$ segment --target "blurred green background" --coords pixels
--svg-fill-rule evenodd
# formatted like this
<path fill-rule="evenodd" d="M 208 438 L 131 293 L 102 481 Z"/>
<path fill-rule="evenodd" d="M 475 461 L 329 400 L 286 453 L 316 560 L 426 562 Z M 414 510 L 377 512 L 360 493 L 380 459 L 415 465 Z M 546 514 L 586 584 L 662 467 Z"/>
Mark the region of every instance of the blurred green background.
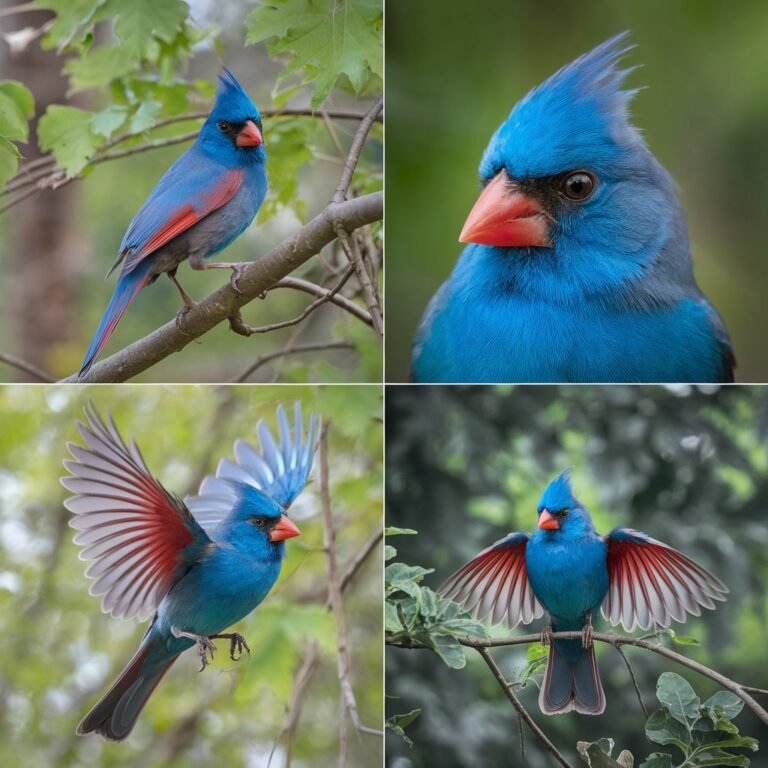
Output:
<path fill-rule="evenodd" d="M 449 274 L 461 250 L 457 235 L 479 192 L 477 168 L 488 139 L 522 96 L 565 64 L 621 30 L 630 30 L 637 49 L 628 54 L 627 65 L 641 67 L 629 77 L 629 87 L 643 88 L 632 103 L 633 122 L 641 128 L 652 151 L 675 178 L 688 220 L 698 283 L 722 315 L 731 335 L 738 361 L 737 382 L 768 381 L 768 367 L 763 330 L 768 322 L 764 291 L 768 278 L 768 227 L 764 224 L 768 191 L 768 65 L 768 3 L 759 0 L 725 3 L 715 0 L 594 0 L 588 4 L 564 0 L 486 0 L 481 3 L 448 3 L 437 0 L 393 0 L 386 5 L 386 93 L 387 115 L 386 193 L 387 275 L 387 380 L 406 380 L 412 335 L 430 297 Z"/>
<path fill-rule="evenodd" d="M 254 426 L 262 416 L 274 430 L 276 405 L 301 400 L 305 415 L 312 410 L 331 420 L 329 463 L 339 569 L 345 570 L 382 523 L 382 461 L 381 393 L 379 387 L 215 387 L 179 386 L 22 387 L 0 386 L 0 614 L 4 652 L 0 656 L 0 765 L 39 768 L 86 766 L 186 767 L 219 765 L 263 768 L 283 726 L 296 675 L 313 641 L 319 647 L 319 662 L 305 694 L 293 748 L 293 766 L 324 768 L 337 761 L 339 703 L 335 627 L 331 612 L 326 609 L 327 571 L 317 472 L 292 509 L 303 535 L 289 542 L 280 580 L 264 604 L 235 627 L 249 641 L 252 657 L 232 662 L 222 642 L 213 664 L 200 674 L 194 653 L 182 656 L 154 693 L 127 742 L 113 745 L 96 736 L 76 737 L 75 728 L 134 652 L 146 627 L 102 614 L 99 599 L 88 595 L 89 587 L 62 501 L 68 494 L 59 484 L 67 441 L 82 441 L 74 425 L 89 397 L 103 414 L 111 412 L 125 440 L 134 436 L 150 469 L 170 489 L 182 495 L 194 492 L 203 476 L 214 471 L 220 457 L 231 457 L 236 437 L 258 445 Z M 344 596 L 353 686 L 363 723 L 379 728 L 382 720 L 381 544 L 366 559 Z M 382 762 L 382 738 L 350 732 L 348 750 L 353 765 L 377 768 Z M 285 738 L 273 755 L 272 768 L 285 766 Z"/>
<path fill-rule="evenodd" d="M 599 534 L 618 526 L 634 527 L 682 551 L 721 578 L 731 590 L 726 603 L 672 628 L 702 643 L 674 649 L 741 683 L 768 688 L 768 652 L 765 640 L 768 609 L 768 391 L 761 387 L 696 388 L 686 387 L 410 387 L 388 388 L 386 407 L 387 525 L 418 529 L 418 535 L 392 538 L 400 562 L 435 569 L 423 582 L 434 589 L 476 553 L 513 530 L 533 531 L 538 500 L 549 479 L 571 465 L 575 495 L 590 511 Z M 397 736 L 387 733 L 388 765 L 392 768 L 548 768 L 555 763 L 526 728 L 526 760 L 520 760 L 518 720 L 480 656 L 469 651 L 467 668 L 451 671 L 433 652 L 387 648 L 387 716 L 422 708 L 424 712 L 406 731 L 415 743 L 411 749 Z M 598 643 L 597 654 L 608 705 L 603 716 L 543 716 L 538 709 L 538 684 L 517 691 L 524 705 L 559 749 L 575 763 L 576 740 L 615 739 L 615 754 L 629 748 L 637 765 L 658 747 L 644 739 L 645 720 L 623 662 L 613 649 Z M 648 712 L 656 709 L 655 686 L 660 673 L 671 670 L 685 677 L 703 700 L 718 690 L 715 683 L 652 653 L 626 646 Z M 741 733 L 761 740 L 761 753 L 749 754 L 754 768 L 768 764 L 762 753 L 768 746 L 768 729 L 746 707 L 735 721 Z M 526 665 L 526 646 L 494 650 L 494 657 L 508 677 Z M 515 632 L 539 632 L 544 622 L 536 622 Z M 610 626 L 600 618 L 595 627 L 605 632 Z"/>

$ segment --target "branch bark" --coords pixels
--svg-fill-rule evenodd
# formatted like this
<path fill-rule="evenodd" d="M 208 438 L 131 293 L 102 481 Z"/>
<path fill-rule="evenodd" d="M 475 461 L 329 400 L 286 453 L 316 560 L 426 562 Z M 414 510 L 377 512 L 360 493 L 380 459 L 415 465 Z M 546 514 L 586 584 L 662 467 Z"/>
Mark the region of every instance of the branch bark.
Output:
<path fill-rule="evenodd" d="M 592 632 L 593 641 L 605 642 L 617 649 L 626 645 L 639 647 L 656 653 L 713 680 L 742 699 L 762 722 L 768 725 L 768 713 L 750 694 L 747 687 L 736 682 L 716 671 L 669 649 L 646 639 L 609 633 Z M 485 639 L 480 640 L 469 637 L 457 637 L 462 646 L 478 649 L 484 649 L 534 643 L 540 642 L 541 634 L 528 634 L 509 638 Z M 402 640 L 386 640 L 389 645 L 406 648 L 427 648 L 429 647 L 412 641 L 409 637 Z M 582 639 L 582 631 L 571 631 L 569 632 L 555 632 L 550 635 L 554 639 Z"/>
<path fill-rule="evenodd" d="M 240 308 L 257 298 L 336 238 L 335 223 L 341 221 L 348 232 L 381 219 L 383 214 L 383 193 L 377 192 L 340 203 L 332 203 L 295 234 L 258 260 L 246 265 L 238 282 L 240 293 L 235 292 L 228 283 L 201 301 L 185 315 L 179 323 L 174 319 L 145 337 L 95 365 L 81 381 L 75 375 L 65 378 L 63 382 L 123 382 L 135 376 L 191 343 L 220 323 L 237 314 Z"/>

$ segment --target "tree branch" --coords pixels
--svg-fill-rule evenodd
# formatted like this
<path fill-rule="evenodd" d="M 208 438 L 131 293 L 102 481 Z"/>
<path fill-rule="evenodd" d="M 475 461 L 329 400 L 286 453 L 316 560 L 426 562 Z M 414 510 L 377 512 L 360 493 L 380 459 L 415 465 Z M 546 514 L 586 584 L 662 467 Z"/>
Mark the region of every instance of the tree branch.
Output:
<path fill-rule="evenodd" d="M 69 382 L 80 381 L 89 383 L 126 381 L 185 347 L 220 323 L 235 315 L 241 307 L 258 297 L 335 239 L 334 221 L 342 221 L 346 230 L 352 230 L 381 219 L 383 214 L 383 193 L 376 192 L 341 203 L 332 203 L 297 232 L 260 259 L 245 265 L 238 283 L 240 294 L 233 290 L 228 282 L 188 311 L 179 323 L 174 319 L 155 331 L 94 366 L 82 380 L 73 375 L 63 380 Z"/>
<path fill-rule="evenodd" d="M 8 353 L 0 352 L 0 362 L 3 362 L 10 366 L 29 374 L 33 377 L 42 382 L 48 383 L 52 383 L 57 380 L 48 373 L 35 365 Z"/>
<path fill-rule="evenodd" d="M 371 128 L 383 110 L 383 97 L 381 97 L 368 111 L 362 120 L 353 141 L 345 163 L 345 167 L 333 198 L 334 202 L 341 202 L 346 198 L 361 152 Z"/>
<path fill-rule="evenodd" d="M 299 278 L 291 277 L 286 277 L 275 283 L 269 290 L 270 292 L 279 288 L 291 288 L 319 298 L 325 297 L 325 301 L 328 301 L 343 309 L 368 325 L 372 327 L 372 320 L 369 313 L 342 294 L 335 294 L 332 289 L 328 289 L 308 281 Z"/>
<path fill-rule="evenodd" d="M 486 663 L 508 699 L 521 717 L 546 748 L 564 768 L 573 768 L 572 764 L 564 757 L 536 723 L 520 701 L 503 675 L 501 671 L 485 647 L 475 647 Z"/>
<path fill-rule="evenodd" d="M 314 351 L 318 351 L 330 349 L 355 349 L 354 344 L 346 341 L 339 341 L 335 342 L 330 342 L 310 343 L 293 347 L 285 347 L 270 353 L 265 354 L 256 359 L 244 372 L 233 379 L 232 383 L 241 383 L 245 381 L 259 368 L 272 360 L 291 355 Z"/>
<path fill-rule="evenodd" d="M 645 639 L 609 633 L 592 632 L 592 639 L 609 644 L 616 648 L 626 645 L 639 647 L 656 653 L 696 672 L 716 682 L 739 697 L 756 715 L 761 721 L 768 725 L 768 713 L 750 694 L 746 686 L 741 685 L 712 669 L 692 660 L 661 645 Z M 477 649 L 485 649 L 493 647 L 503 647 L 540 642 L 541 634 L 530 634 L 513 637 L 493 639 L 479 639 L 468 637 L 457 637 L 461 645 Z M 387 644 L 405 648 L 430 648 L 407 637 L 402 638 L 396 637 L 387 640 Z M 569 632 L 555 632 L 550 635 L 554 639 L 582 639 L 582 631 L 571 631 Z"/>

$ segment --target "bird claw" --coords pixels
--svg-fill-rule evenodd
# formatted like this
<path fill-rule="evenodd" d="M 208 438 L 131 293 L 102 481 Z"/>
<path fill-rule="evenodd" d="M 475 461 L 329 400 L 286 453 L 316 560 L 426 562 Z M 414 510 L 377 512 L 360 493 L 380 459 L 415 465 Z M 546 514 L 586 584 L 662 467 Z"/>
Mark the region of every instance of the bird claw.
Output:
<path fill-rule="evenodd" d="M 216 647 L 209 637 L 199 636 L 197 640 L 197 649 L 201 664 L 200 673 L 204 670 L 208 664 L 212 662 L 214 658 L 214 652 L 216 651 Z M 210 662 L 208 659 L 208 654 L 210 654 Z"/>
<path fill-rule="evenodd" d="M 593 631 L 590 617 L 587 621 L 582 630 L 582 644 L 583 648 L 588 649 L 591 647 L 593 642 L 592 637 Z"/>
<path fill-rule="evenodd" d="M 552 644 L 552 627 L 548 625 L 542 630 L 540 640 L 541 645 L 548 647 Z"/>
<path fill-rule="evenodd" d="M 231 265 L 232 273 L 230 280 L 230 285 L 235 292 L 239 294 L 243 294 L 239 287 L 238 282 L 242 276 L 243 272 L 243 267 L 238 264 Z"/>
<path fill-rule="evenodd" d="M 187 315 L 196 304 L 186 305 L 179 309 L 176 315 L 175 321 L 176 327 L 180 332 L 186 335 L 190 335 L 182 326 L 182 324 Z"/>
<path fill-rule="evenodd" d="M 230 639 L 231 646 L 230 649 L 230 658 L 235 661 L 239 660 L 242 656 L 244 650 L 250 658 L 250 649 L 244 637 L 237 633 L 233 633 Z M 237 650 L 237 656 L 234 655 Z"/>

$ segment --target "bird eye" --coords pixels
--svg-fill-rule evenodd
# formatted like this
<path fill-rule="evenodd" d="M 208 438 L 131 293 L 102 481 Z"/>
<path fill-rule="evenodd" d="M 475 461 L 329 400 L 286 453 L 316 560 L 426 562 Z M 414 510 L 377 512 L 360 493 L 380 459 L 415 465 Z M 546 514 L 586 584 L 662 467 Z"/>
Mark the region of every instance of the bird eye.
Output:
<path fill-rule="evenodd" d="M 224 121 L 220 121 L 216 124 L 219 129 L 219 130 L 225 133 L 230 131 L 230 125 L 228 122 Z"/>
<path fill-rule="evenodd" d="M 563 509 L 554 513 L 555 517 L 562 518 L 564 518 L 568 513 L 568 509 Z"/>
<path fill-rule="evenodd" d="M 269 520 L 263 516 L 253 517 L 253 522 L 257 527 L 262 528 L 267 527 Z"/>
<path fill-rule="evenodd" d="M 596 185 L 596 180 L 593 175 L 584 171 L 579 171 L 566 175 L 562 182 L 560 189 L 562 195 L 571 201 L 582 202 L 589 198 L 592 194 Z"/>

